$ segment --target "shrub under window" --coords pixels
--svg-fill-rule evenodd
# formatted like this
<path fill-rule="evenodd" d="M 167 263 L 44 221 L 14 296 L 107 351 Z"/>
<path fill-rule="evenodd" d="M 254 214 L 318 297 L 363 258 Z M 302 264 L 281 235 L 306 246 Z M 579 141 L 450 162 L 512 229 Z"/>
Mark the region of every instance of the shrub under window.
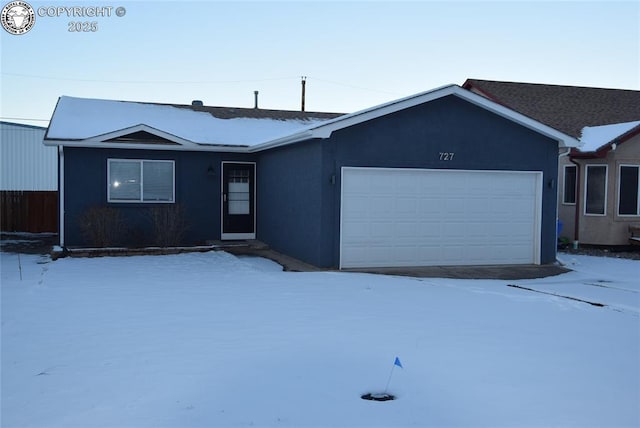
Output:
<path fill-rule="evenodd" d="M 173 203 L 175 197 L 174 174 L 174 161 L 153 160 L 108 159 L 108 202 L 154 202 Z"/>

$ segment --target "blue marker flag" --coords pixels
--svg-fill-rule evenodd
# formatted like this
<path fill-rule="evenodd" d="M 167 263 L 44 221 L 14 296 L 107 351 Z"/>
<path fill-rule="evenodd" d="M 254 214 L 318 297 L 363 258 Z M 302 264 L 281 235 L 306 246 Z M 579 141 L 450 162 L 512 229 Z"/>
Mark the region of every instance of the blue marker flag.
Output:
<path fill-rule="evenodd" d="M 403 367 L 398 357 L 396 357 L 394 363 L 394 365 L 399 367 L 402 368 L 403 368 Z"/>

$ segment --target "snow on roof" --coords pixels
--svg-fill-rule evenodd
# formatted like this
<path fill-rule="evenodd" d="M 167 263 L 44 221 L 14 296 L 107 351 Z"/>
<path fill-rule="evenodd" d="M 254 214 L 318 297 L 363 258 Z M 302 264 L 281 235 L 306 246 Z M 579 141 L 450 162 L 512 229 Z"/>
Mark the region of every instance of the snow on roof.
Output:
<path fill-rule="evenodd" d="M 50 123 L 47 136 L 48 140 L 82 140 L 141 125 L 145 125 L 197 144 L 214 145 L 249 146 L 293 133 L 299 130 L 324 121 L 318 118 L 308 119 L 238 118 L 220 119 L 207 112 L 195 111 L 188 108 L 166 105 L 123 101 L 80 98 L 61 96 Z"/>
<path fill-rule="evenodd" d="M 632 122 L 628 122 L 605 125 L 600 126 L 584 127 L 581 134 L 580 140 L 582 144 L 579 149 L 582 152 L 594 152 L 613 141 L 613 140 L 640 125 L 640 121 L 634 121 Z"/>
<path fill-rule="evenodd" d="M 189 142 L 201 145 L 217 146 L 234 146 L 252 151 L 257 151 L 315 138 L 329 138 L 332 132 L 446 96 L 456 96 L 558 141 L 561 147 L 577 147 L 579 142 L 574 138 L 510 109 L 455 85 L 449 85 L 406 97 L 346 115 L 329 113 L 297 113 L 271 110 L 241 109 L 225 109 L 237 111 L 228 118 L 219 117 L 219 112 L 214 114 L 215 107 L 203 107 L 206 111 L 186 106 L 65 97 L 61 97 L 55 110 L 45 140 L 45 144 L 54 140 L 76 144 L 102 144 L 112 137 L 121 137 L 143 130 L 156 133 L 180 144 Z"/>

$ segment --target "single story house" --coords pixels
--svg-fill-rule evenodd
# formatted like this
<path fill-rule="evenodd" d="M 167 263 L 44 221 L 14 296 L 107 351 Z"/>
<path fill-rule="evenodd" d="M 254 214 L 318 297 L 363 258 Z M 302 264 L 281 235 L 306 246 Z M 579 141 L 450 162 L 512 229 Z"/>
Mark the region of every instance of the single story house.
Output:
<path fill-rule="evenodd" d="M 630 244 L 631 229 L 640 225 L 640 91 L 494 81 L 468 79 L 462 86 L 467 89 L 530 117 L 579 140 L 582 145 L 560 154 L 558 216 L 562 224 L 561 236 L 577 244 L 616 246 Z"/>
<path fill-rule="evenodd" d="M 614 246 L 629 244 L 633 233 L 633 228 L 640 226 L 640 119 L 635 121 L 583 128 L 581 140 L 583 144 L 579 149 L 572 150 L 568 156 L 561 159 L 561 204 L 569 229 L 564 235 L 586 244 Z"/>
<path fill-rule="evenodd" d="M 163 232 L 153 224 L 169 227 L 176 221 L 154 221 L 154 212 L 179 206 L 173 214 L 184 227 L 181 244 L 192 245 L 214 240 L 259 239 L 278 251 L 317 266 L 337 268 L 442 265 L 540 264 L 555 263 L 558 153 L 580 144 L 576 138 L 456 85 L 449 85 L 349 114 L 335 114 L 214 107 L 199 105 L 171 105 L 60 97 L 43 142 L 59 148 L 61 202 L 60 207 L 60 245 L 64 247 L 92 246 L 86 224 L 96 225 L 95 206 L 111 213 L 100 218 L 119 218 L 129 232 L 121 234 L 119 244 L 136 245 Z"/>
<path fill-rule="evenodd" d="M 33 233 L 46 232 L 51 233 L 57 232 L 58 222 L 58 190 L 57 151 L 55 147 L 45 147 L 42 142 L 47 128 L 12 122 L 0 121 L 0 230 L 7 232 L 29 232 Z"/>

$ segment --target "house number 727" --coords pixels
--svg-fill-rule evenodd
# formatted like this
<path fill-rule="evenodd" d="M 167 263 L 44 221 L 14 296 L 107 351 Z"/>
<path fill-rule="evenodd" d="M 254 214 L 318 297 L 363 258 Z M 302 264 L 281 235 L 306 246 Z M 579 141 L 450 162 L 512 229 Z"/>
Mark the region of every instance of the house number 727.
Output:
<path fill-rule="evenodd" d="M 453 152 L 440 152 L 439 155 L 439 160 L 444 161 L 449 161 L 453 160 L 455 153 Z"/>

